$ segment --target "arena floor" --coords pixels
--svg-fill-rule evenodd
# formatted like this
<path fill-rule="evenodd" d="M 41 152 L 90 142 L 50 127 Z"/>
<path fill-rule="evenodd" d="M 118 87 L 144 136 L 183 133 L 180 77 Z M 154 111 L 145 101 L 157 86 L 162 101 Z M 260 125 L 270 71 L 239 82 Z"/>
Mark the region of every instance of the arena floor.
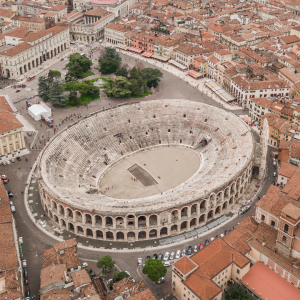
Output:
<path fill-rule="evenodd" d="M 102 192 L 109 197 L 131 199 L 149 196 L 163 192 L 173 188 L 192 177 L 196 172 L 200 166 L 201 161 L 199 154 L 192 150 L 187 148 L 173 147 L 163 147 L 145 151 L 130 155 L 114 165 L 103 177 L 99 183 L 99 187 Z"/>

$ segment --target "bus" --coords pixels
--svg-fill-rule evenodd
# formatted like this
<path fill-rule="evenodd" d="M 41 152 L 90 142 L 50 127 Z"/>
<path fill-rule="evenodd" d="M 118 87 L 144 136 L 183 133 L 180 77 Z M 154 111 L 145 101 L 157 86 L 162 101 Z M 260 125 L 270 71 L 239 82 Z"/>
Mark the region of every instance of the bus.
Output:
<path fill-rule="evenodd" d="M 31 81 L 35 79 L 37 77 L 35 76 L 31 76 L 33 77 L 29 77 L 28 76 L 27 81 Z"/>

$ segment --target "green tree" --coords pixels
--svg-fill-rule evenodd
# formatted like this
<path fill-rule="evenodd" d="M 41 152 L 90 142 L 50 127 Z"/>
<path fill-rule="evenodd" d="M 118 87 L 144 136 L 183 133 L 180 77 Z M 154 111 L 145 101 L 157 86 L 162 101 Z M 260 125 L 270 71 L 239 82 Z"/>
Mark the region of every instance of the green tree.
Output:
<path fill-rule="evenodd" d="M 98 268 L 102 268 L 103 273 L 106 274 L 111 271 L 111 270 L 113 267 L 115 263 L 116 262 L 112 260 L 111 256 L 107 255 L 103 257 L 98 261 L 97 266 Z"/>
<path fill-rule="evenodd" d="M 128 76 L 128 66 L 129 65 L 125 64 L 121 66 L 115 71 L 117 72 L 113 73 L 117 76 L 122 76 L 127 78 Z"/>
<path fill-rule="evenodd" d="M 61 72 L 56 70 L 49 70 L 48 74 L 48 78 L 52 78 L 53 79 L 55 77 L 59 77 L 60 79 L 61 75 Z"/>
<path fill-rule="evenodd" d="M 163 74 L 160 70 L 152 68 L 143 68 L 139 73 L 142 78 L 146 84 L 150 89 L 152 86 L 156 88 L 159 82 L 163 76 Z"/>
<path fill-rule="evenodd" d="M 71 91 L 69 95 L 68 103 L 73 106 L 77 106 L 80 105 L 80 100 L 77 96 L 77 92 L 75 91 Z"/>
<path fill-rule="evenodd" d="M 144 267 L 143 268 L 143 273 L 148 275 L 148 278 L 154 282 L 157 282 L 160 278 L 165 276 L 167 271 L 166 267 L 163 264 L 161 260 L 157 259 L 156 260 L 152 259 L 148 259 Z"/>
<path fill-rule="evenodd" d="M 228 288 L 225 299 L 228 300 L 251 300 L 251 298 L 242 287 L 243 286 L 238 285 L 236 286 L 232 286 Z"/>
<path fill-rule="evenodd" d="M 103 55 L 102 58 L 103 59 L 111 58 L 113 60 L 117 60 L 120 64 L 122 60 L 119 54 L 116 50 L 115 48 L 110 47 L 106 47 Z"/>
<path fill-rule="evenodd" d="M 135 79 L 130 79 L 129 81 L 130 85 L 130 89 L 132 94 L 132 96 L 137 96 L 141 95 L 141 91 L 137 80 Z"/>
<path fill-rule="evenodd" d="M 65 106 L 68 102 L 68 95 L 67 95 L 64 93 L 65 91 L 59 78 L 54 78 L 53 82 L 49 89 L 49 102 L 54 105 Z"/>
<path fill-rule="evenodd" d="M 49 83 L 48 76 L 44 75 L 45 76 L 40 76 L 38 79 L 38 95 L 42 100 L 47 101 L 49 100 L 49 88 L 50 84 Z"/>
<path fill-rule="evenodd" d="M 75 73 L 76 72 L 70 71 L 69 70 L 65 78 L 66 83 L 67 82 L 72 81 L 77 81 L 77 77 Z"/>
<path fill-rule="evenodd" d="M 118 272 L 120 273 L 115 272 L 113 276 L 114 276 L 114 282 L 117 282 L 123 280 L 124 278 L 128 278 L 130 276 L 125 272 Z"/>
<path fill-rule="evenodd" d="M 136 67 L 134 66 L 130 71 L 130 79 L 138 79 L 139 78 L 139 74 Z"/>
<path fill-rule="evenodd" d="M 101 60 L 100 65 L 100 72 L 103 74 L 111 74 L 115 72 L 116 72 L 120 65 L 120 62 L 117 60 L 113 59 L 109 57 L 105 59 L 103 59 Z"/>
<path fill-rule="evenodd" d="M 141 95 L 143 95 L 147 88 L 147 87 L 144 81 L 141 76 L 137 79 L 137 81 L 140 91 Z"/>
<path fill-rule="evenodd" d="M 73 71 L 77 78 L 82 78 L 82 74 L 88 71 L 90 68 L 92 64 L 91 60 L 87 58 L 87 57 L 83 55 L 83 56 L 78 53 L 75 53 L 69 56 L 69 63 L 65 66 L 67 66 L 69 71 Z"/>
<path fill-rule="evenodd" d="M 129 97 L 132 93 L 130 89 L 131 88 L 131 84 L 128 80 L 127 78 L 121 76 L 117 76 L 114 81 L 112 79 L 108 81 L 104 86 L 103 84 L 104 92 L 107 96 L 111 96 L 121 98 Z"/>

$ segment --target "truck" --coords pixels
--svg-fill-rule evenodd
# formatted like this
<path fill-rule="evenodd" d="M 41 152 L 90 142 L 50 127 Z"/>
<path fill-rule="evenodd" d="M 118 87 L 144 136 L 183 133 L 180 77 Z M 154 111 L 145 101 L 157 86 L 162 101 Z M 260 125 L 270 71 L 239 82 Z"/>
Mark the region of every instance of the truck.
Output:
<path fill-rule="evenodd" d="M 41 115 L 41 117 L 44 121 L 49 127 L 53 127 L 53 120 L 43 115 Z"/>

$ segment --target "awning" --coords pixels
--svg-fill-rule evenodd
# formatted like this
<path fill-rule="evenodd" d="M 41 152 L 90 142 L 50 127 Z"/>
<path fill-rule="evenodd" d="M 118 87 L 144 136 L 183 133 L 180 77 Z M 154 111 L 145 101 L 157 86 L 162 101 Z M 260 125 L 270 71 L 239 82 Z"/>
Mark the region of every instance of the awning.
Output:
<path fill-rule="evenodd" d="M 148 57 L 150 57 L 154 54 L 153 53 L 148 51 L 145 51 L 142 55 L 142 56 L 150 58 Z"/>
<path fill-rule="evenodd" d="M 187 67 L 181 64 L 174 60 L 169 60 L 169 63 L 181 69 L 182 70 L 187 70 Z"/>
<path fill-rule="evenodd" d="M 213 80 L 206 80 L 205 83 L 205 85 L 209 88 L 217 95 L 223 100 L 226 102 L 230 102 L 235 100 L 235 98 L 224 89 L 220 84 Z"/>
<path fill-rule="evenodd" d="M 127 50 L 131 51 L 135 51 L 133 52 L 139 53 L 143 52 L 143 49 L 138 48 L 134 47 L 131 47 Z"/>
<path fill-rule="evenodd" d="M 155 54 L 154 55 L 153 53 L 152 58 L 160 60 L 166 62 L 169 60 L 169 57 L 165 57 Z"/>
<path fill-rule="evenodd" d="M 191 76 L 196 79 L 197 79 L 203 76 L 203 74 L 194 70 L 191 70 L 186 73 Z"/>
<path fill-rule="evenodd" d="M 118 48 L 123 50 L 127 50 L 129 47 L 125 45 L 121 45 L 116 48 Z"/>

